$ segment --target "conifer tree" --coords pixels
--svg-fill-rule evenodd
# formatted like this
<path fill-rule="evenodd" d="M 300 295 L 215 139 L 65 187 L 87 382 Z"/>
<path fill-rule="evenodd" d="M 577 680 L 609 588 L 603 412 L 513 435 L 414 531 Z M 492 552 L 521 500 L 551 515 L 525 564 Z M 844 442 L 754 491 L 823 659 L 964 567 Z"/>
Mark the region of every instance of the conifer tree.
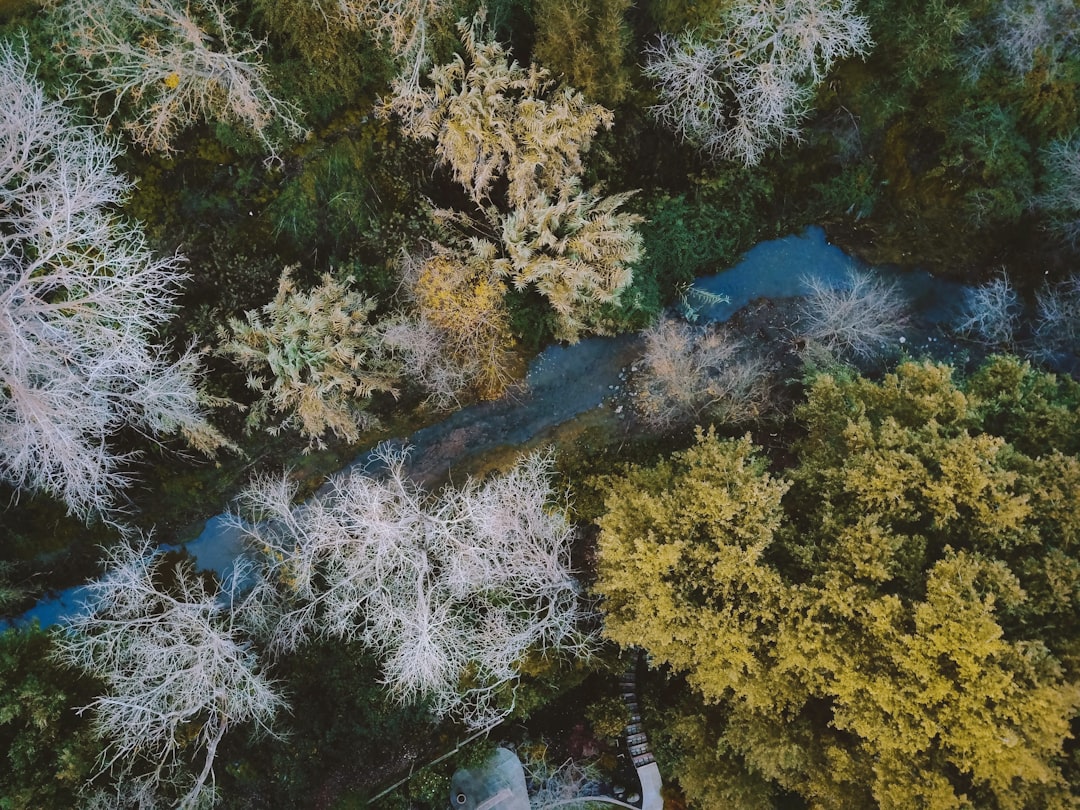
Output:
<path fill-rule="evenodd" d="M 630 194 L 606 196 L 582 186 L 583 156 L 600 126 L 610 126 L 613 114 L 567 86 L 555 86 L 545 69 L 535 65 L 524 68 L 511 60 L 504 47 L 484 33 L 482 16 L 458 24 L 466 54 L 430 71 L 428 88 L 397 80 L 385 109 L 396 114 L 407 137 L 435 140 L 437 154 L 469 194 L 476 207 L 472 212 L 442 211 L 439 218 L 452 228 L 447 238 L 452 250 L 474 255 L 451 263 L 450 267 L 476 267 L 476 260 L 490 264 L 489 280 L 520 290 L 535 289 L 549 301 L 555 313 L 557 337 L 572 341 L 589 331 L 602 331 L 601 306 L 615 302 L 631 280 L 631 267 L 642 255 L 642 239 L 634 228 L 641 218 L 619 210 Z M 451 286 L 467 288 L 463 279 Z"/>

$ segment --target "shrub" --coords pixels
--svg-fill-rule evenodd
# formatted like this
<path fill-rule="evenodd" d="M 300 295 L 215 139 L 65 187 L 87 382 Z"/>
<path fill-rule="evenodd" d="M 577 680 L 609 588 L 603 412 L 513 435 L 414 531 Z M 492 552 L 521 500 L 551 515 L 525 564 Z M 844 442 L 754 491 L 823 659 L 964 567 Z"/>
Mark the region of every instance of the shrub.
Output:
<path fill-rule="evenodd" d="M 312 442 L 320 445 L 327 430 L 348 441 L 356 441 L 362 431 L 374 425 L 375 419 L 362 408 L 375 392 L 396 393 L 401 370 L 386 345 L 382 330 L 369 320 L 376 302 L 350 290 L 348 282 L 339 281 L 327 273 L 319 285 L 306 293 L 297 291 L 290 275 L 292 267 L 282 272 L 276 297 L 259 311 L 249 311 L 243 320 L 232 318 L 219 332 L 218 353 L 234 358 L 238 364 L 251 370 L 247 384 L 261 396 L 250 409 L 248 427 L 268 426 L 271 432 L 294 425 Z M 274 423 L 270 414 L 284 414 L 282 422 Z"/>
<path fill-rule="evenodd" d="M 962 312 L 956 326 L 956 330 L 992 347 L 1005 348 L 1012 346 L 1023 307 L 1018 295 L 1006 275 L 1003 273 L 985 284 L 965 291 Z"/>
<path fill-rule="evenodd" d="M 696 327 L 671 317 L 664 317 L 644 333 L 645 348 L 634 383 L 636 389 L 635 406 L 645 421 L 659 427 L 665 427 L 705 417 L 722 421 L 743 421 L 758 416 L 767 404 L 769 392 L 766 361 L 749 352 L 747 344 L 724 329 L 710 326 Z"/>
<path fill-rule="evenodd" d="M 1035 355 L 1043 359 L 1057 359 L 1064 354 L 1076 351 L 1080 346 L 1080 276 L 1073 276 L 1065 281 L 1043 287 L 1036 295 L 1036 317 L 1034 331 Z"/>
<path fill-rule="evenodd" d="M 811 290 L 799 308 L 799 328 L 802 338 L 814 347 L 822 348 L 835 357 L 850 356 L 860 360 L 869 360 L 880 354 L 884 346 L 899 335 L 907 323 L 907 306 L 896 283 L 886 281 L 871 274 L 852 270 L 848 273 L 848 284 L 843 287 L 833 287 L 825 280 L 812 276 L 804 277 L 804 284 Z"/>

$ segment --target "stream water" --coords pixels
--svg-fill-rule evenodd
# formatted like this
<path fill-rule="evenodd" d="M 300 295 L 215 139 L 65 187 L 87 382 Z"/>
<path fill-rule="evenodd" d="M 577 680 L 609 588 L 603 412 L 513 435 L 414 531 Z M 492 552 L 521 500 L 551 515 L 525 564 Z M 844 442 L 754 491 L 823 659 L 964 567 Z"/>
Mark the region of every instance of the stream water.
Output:
<path fill-rule="evenodd" d="M 531 363 L 523 388 L 499 400 L 466 407 L 400 441 L 412 447 L 412 476 L 422 481 L 443 478 L 449 469 L 498 447 L 519 445 L 604 403 L 621 383 L 620 375 L 640 356 L 641 346 L 637 336 L 627 335 L 611 338 L 589 338 L 571 346 L 550 346 Z M 827 241 L 823 230 L 814 226 L 801 234 L 764 242 L 749 250 L 735 267 L 698 280 L 692 287 L 729 300 L 696 307 L 700 321 L 723 322 L 755 299 L 796 297 L 807 293 L 805 278 L 814 277 L 835 286 L 845 285 L 850 269 L 867 270 L 864 266 Z M 899 273 L 883 270 L 897 279 L 924 323 L 935 324 L 949 320 L 963 293 L 963 287 L 919 271 Z M 200 567 L 225 576 L 243 550 L 240 532 L 221 515 L 209 519 L 198 538 L 173 548 L 186 548 Z M 36 621 L 47 627 L 78 609 L 86 594 L 85 584 L 43 597 L 34 607 L 6 624 L 24 625 Z M 366 453 L 342 472 L 366 465 Z M 690 293 L 687 299 L 702 299 Z"/>

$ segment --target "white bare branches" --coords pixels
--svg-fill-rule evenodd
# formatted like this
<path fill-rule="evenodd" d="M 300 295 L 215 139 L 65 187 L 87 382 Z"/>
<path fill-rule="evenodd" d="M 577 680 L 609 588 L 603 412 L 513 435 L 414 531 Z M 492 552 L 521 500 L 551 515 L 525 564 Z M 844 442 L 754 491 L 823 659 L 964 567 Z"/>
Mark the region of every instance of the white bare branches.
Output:
<path fill-rule="evenodd" d="M 1074 276 L 1056 284 L 1048 284 L 1038 291 L 1036 297 L 1036 315 L 1034 332 L 1035 356 L 1044 360 L 1053 360 L 1080 349 L 1080 276 Z"/>
<path fill-rule="evenodd" d="M 1055 69 L 1060 58 L 1068 53 L 1080 37 L 1080 12 L 1072 0 L 1005 0 L 994 17 L 995 45 L 1007 64 L 1019 75 L 1026 75 L 1035 65 L 1037 56 L 1042 55 L 1051 71 Z"/>
<path fill-rule="evenodd" d="M 426 699 L 438 715 L 453 714 L 477 728 L 506 713 L 505 690 L 517 680 L 519 660 L 530 650 L 584 653 L 592 640 L 578 628 L 583 614 L 568 559 L 574 531 L 562 512 L 551 506 L 551 456 L 527 455 L 508 474 L 430 495 L 408 480 L 404 470 L 405 452 L 381 447 L 375 457 L 386 468 L 381 475 L 354 474 L 333 479 L 329 492 L 293 508 L 293 488 L 284 480 L 262 480 L 248 490 L 243 503 L 259 523 L 244 523 L 251 547 L 259 552 L 264 571 L 254 596 L 265 606 L 257 632 L 268 637 L 273 648 L 289 652 L 315 637 L 361 640 L 382 660 L 384 683 L 400 700 Z"/>
<path fill-rule="evenodd" d="M 799 125 L 808 112 L 815 89 L 839 59 L 855 55 L 865 56 L 872 46 L 867 19 L 856 12 L 853 0 L 738 0 L 726 9 L 714 29 L 704 34 L 686 32 L 676 38 L 665 34 L 646 49 L 645 74 L 656 82 L 662 100 L 651 111 L 684 138 L 715 157 L 742 161 L 749 166 L 759 162 L 767 149 L 799 136 Z"/>
<path fill-rule="evenodd" d="M 1023 310 L 1023 304 L 1004 272 L 987 283 L 965 291 L 961 316 L 956 325 L 957 332 L 968 335 L 987 346 L 1006 349 L 1012 347 Z"/>
<path fill-rule="evenodd" d="M 810 292 L 800 306 L 799 315 L 800 334 L 808 344 L 824 349 L 834 356 L 849 355 L 861 360 L 869 360 L 881 353 L 883 347 L 900 335 L 908 320 L 907 303 L 895 282 L 888 282 L 869 273 L 851 270 L 847 286 L 835 287 L 818 277 L 810 276 L 803 279 Z"/>
<path fill-rule="evenodd" d="M 419 86 L 423 69 L 428 63 L 427 33 L 430 23 L 446 13 L 451 5 L 445 0 L 338 0 L 338 9 L 347 25 L 371 32 L 385 46 L 398 62 L 400 70 L 398 81 L 415 89 Z"/>
<path fill-rule="evenodd" d="M 151 253 L 139 228 L 118 218 L 111 209 L 122 200 L 130 184 L 111 167 L 119 150 L 95 129 L 78 123 L 60 103 L 48 100 L 30 73 L 26 53 L 5 43 L 0 46 L 0 476 L 17 487 L 43 490 L 64 500 L 71 511 L 83 517 L 109 508 L 115 492 L 129 482 L 122 470 L 126 458 L 108 447 L 109 436 L 125 423 L 152 434 L 181 431 L 200 449 L 209 450 L 224 441 L 199 417 L 195 385 L 196 359 L 191 352 L 172 362 L 151 341 L 171 315 L 177 288 L 182 280 L 178 257 L 157 258 Z"/>
<path fill-rule="evenodd" d="M 106 575 L 88 585 L 87 609 L 70 620 L 67 633 L 59 637 L 59 657 L 103 682 L 108 690 L 90 705 L 98 732 L 108 742 L 102 757 L 105 768 L 115 769 L 121 782 L 137 786 L 136 792 L 154 796 L 162 786 L 167 790 L 188 781 L 179 807 L 194 807 L 204 800 L 213 783 L 213 764 L 220 741 L 228 729 L 250 721 L 265 730 L 284 702 L 274 683 L 261 674 L 256 654 L 243 642 L 234 624 L 247 608 L 236 603 L 234 591 L 222 595 L 208 589 L 204 580 L 187 563 L 167 569 L 146 543 L 140 547 L 123 545 L 108 551 Z M 186 760 L 193 749 L 203 756 L 200 772 L 187 780 Z"/>
<path fill-rule="evenodd" d="M 595 807 L 588 801 L 602 792 L 601 775 L 596 767 L 589 764 L 583 765 L 570 758 L 555 768 L 545 759 L 546 749 L 532 750 L 523 764 L 529 793 L 529 803 L 531 810 L 545 810 L 559 806 L 578 806 L 584 808 Z"/>
<path fill-rule="evenodd" d="M 1075 247 L 1080 245 L 1080 134 L 1074 134 L 1071 138 L 1052 142 L 1041 154 L 1045 168 L 1044 191 L 1036 197 L 1035 203 L 1048 212 L 1052 225 Z"/>
<path fill-rule="evenodd" d="M 758 416 L 767 404 L 769 395 L 768 368 L 765 360 L 749 351 L 747 344 L 723 328 L 708 326 L 697 327 L 671 317 L 664 317 L 644 332 L 645 348 L 634 382 L 636 392 L 635 405 L 644 420 L 652 424 L 665 427 L 706 416 L 723 421 L 741 421 Z"/>
<path fill-rule="evenodd" d="M 112 98 L 112 115 L 121 114 L 134 141 L 148 151 L 171 152 L 178 132 L 201 120 L 216 120 L 239 125 L 256 135 L 269 150 L 274 151 L 273 128 L 295 139 L 304 134 L 298 107 L 273 97 L 266 84 L 266 70 L 260 59 L 260 44 L 231 25 L 224 6 L 213 0 L 197 0 L 183 5 L 173 0 L 51 0 L 58 21 L 75 55 L 82 61 L 96 86 L 94 99 Z"/>

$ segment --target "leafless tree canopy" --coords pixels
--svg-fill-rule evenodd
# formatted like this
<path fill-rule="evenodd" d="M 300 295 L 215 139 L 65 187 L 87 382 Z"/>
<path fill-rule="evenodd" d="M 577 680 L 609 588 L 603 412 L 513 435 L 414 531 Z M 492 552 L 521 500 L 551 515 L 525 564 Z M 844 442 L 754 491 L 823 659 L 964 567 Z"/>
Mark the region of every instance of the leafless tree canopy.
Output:
<path fill-rule="evenodd" d="M 263 605 L 255 631 L 279 651 L 294 650 L 315 637 L 361 640 L 381 659 L 386 687 L 400 700 L 427 699 L 436 715 L 451 714 L 478 728 L 507 712 L 506 698 L 517 678 L 519 662 L 528 651 L 583 653 L 591 642 L 579 627 L 583 613 L 569 559 L 573 531 L 564 514 L 552 505 L 551 456 L 527 455 L 508 474 L 430 495 L 408 479 L 404 470 L 405 453 L 382 447 L 375 455 L 385 469 L 379 476 L 355 473 L 334 478 L 327 493 L 293 507 L 294 488 L 284 479 L 264 479 L 250 488 L 242 501 L 255 523 L 239 520 L 264 569 L 253 596 Z"/>
<path fill-rule="evenodd" d="M 1036 295 L 1036 314 L 1034 334 L 1034 356 L 1043 359 L 1054 359 L 1064 354 L 1075 352 L 1080 348 L 1080 274 L 1057 283 L 1045 285 Z"/>
<path fill-rule="evenodd" d="M 107 691 L 90 705 L 98 731 L 106 742 L 103 764 L 117 773 L 121 790 L 135 798 L 182 792 L 181 808 L 204 805 L 213 783 L 213 764 L 218 746 L 227 729 L 250 722 L 265 729 L 284 702 L 274 683 L 261 672 L 256 655 L 242 639 L 234 624 L 246 609 L 231 590 L 223 596 L 212 589 L 186 564 L 164 572 L 160 554 L 154 555 L 146 543 L 140 547 L 123 545 L 108 552 L 106 575 L 90 583 L 87 609 L 70 620 L 66 633 L 59 637 L 60 658 L 104 682 Z M 201 753 L 203 766 L 193 778 L 185 765 L 191 750 Z"/>
<path fill-rule="evenodd" d="M 721 327 L 692 325 L 671 317 L 664 317 L 644 332 L 645 350 L 634 381 L 637 410 L 647 422 L 664 427 L 704 417 L 725 421 L 739 421 L 756 417 L 766 407 L 769 394 L 768 369 L 765 359 L 752 353 L 746 343 Z"/>
<path fill-rule="evenodd" d="M 863 360 L 871 359 L 880 353 L 885 345 L 899 337 L 908 320 L 907 303 L 897 285 L 870 274 L 853 270 L 849 273 L 847 286 L 835 287 L 818 277 L 808 277 L 803 281 L 811 290 L 800 307 L 798 328 L 802 337 L 810 344 L 824 349 L 834 356 L 848 355 Z"/>
<path fill-rule="evenodd" d="M 858 13 L 852 0 L 738 0 L 726 6 L 718 23 L 702 33 L 689 31 L 677 36 L 664 34 L 646 49 L 645 74 L 655 81 L 662 99 L 652 112 L 681 136 L 715 157 L 741 161 L 750 166 L 759 162 L 767 149 L 799 136 L 799 125 L 808 112 L 816 88 L 837 60 L 854 55 L 866 55 L 872 46 L 867 19 Z"/>
<path fill-rule="evenodd" d="M 960 320 L 957 324 L 957 330 L 989 346 L 1006 349 L 1012 347 L 1023 306 L 1018 294 L 1006 275 L 1002 273 L 987 283 L 968 290 L 965 294 Z"/>
<path fill-rule="evenodd" d="M 201 449 L 210 450 L 222 441 L 199 416 L 195 385 L 196 359 L 190 352 L 173 362 L 152 340 L 171 314 L 181 279 L 178 257 L 156 258 L 150 251 L 140 228 L 117 217 L 112 210 L 130 186 L 112 167 L 118 148 L 92 127 L 81 124 L 58 102 L 49 100 L 31 74 L 25 52 L 6 43 L 0 46 L 0 283 L 0 477 L 19 488 L 43 490 L 64 500 L 71 511 L 84 517 L 111 505 L 115 491 L 129 482 L 123 471 L 125 457 L 108 447 L 109 436 L 125 423 L 150 434 L 182 432 Z"/>
<path fill-rule="evenodd" d="M 1045 189 L 1035 200 L 1036 204 L 1046 211 L 1055 229 L 1074 246 L 1080 245 L 1080 134 L 1075 134 L 1070 138 L 1052 142 L 1041 154 L 1046 170 Z"/>
<path fill-rule="evenodd" d="M 269 149 L 274 150 L 273 129 L 295 138 L 305 133 L 298 108 L 273 96 L 266 83 L 266 70 L 260 58 L 260 44 L 232 26 L 222 5 L 215 0 L 194 0 L 185 4 L 170 0 L 50 0 L 61 28 L 95 84 L 94 98 L 113 100 L 112 114 L 123 112 L 124 125 L 136 143 L 150 151 L 172 152 L 174 139 L 184 128 L 202 120 L 232 122 L 255 134 Z"/>

